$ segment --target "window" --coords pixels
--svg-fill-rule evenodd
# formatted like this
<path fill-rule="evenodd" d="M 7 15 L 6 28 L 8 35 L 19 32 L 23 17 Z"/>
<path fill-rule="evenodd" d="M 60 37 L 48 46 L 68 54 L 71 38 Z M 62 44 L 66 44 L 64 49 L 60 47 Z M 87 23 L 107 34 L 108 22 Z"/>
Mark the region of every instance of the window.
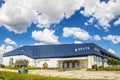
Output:
<path fill-rule="evenodd" d="M 13 64 L 14 59 L 12 58 L 10 58 L 9 65 L 12 66 Z"/>
<path fill-rule="evenodd" d="M 97 48 L 94 48 L 94 51 L 99 52 L 101 51 Z"/>

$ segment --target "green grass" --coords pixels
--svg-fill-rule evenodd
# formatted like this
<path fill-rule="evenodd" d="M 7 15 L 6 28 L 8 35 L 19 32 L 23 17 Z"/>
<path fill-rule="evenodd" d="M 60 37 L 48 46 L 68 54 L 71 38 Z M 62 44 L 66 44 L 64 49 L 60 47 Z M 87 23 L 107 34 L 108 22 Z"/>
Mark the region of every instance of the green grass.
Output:
<path fill-rule="evenodd" d="M 3 68 L 8 69 L 19 70 L 21 68 L 18 67 L 10 66 L 6 66 Z M 36 70 L 38 68 L 29 66 L 26 68 L 29 70 Z"/>
<path fill-rule="evenodd" d="M 88 68 L 87 71 L 120 71 L 120 67 L 99 67 L 96 69 Z"/>
<path fill-rule="evenodd" d="M 0 80 L 83 80 L 83 79 L 79 79 L 71 78 L 72 79 L 68 78 L 63 78 L 55 77 L 47 76 L 49 77 L 37 75 L 27 74 L 21 74 L 12 72 L 0 71 Z M 85 80 L 107 80 L 105 79 L 84 79 Z"/>
<path fill-rule="evenodd" d="M 69 79 L 65 78 L 53 77 L 49 76 L 49 77 L 37 75 L 25 74 L 20 74 L 12 72 L 10 72 L 0 71 L 0 80 L 2 79 L 3 80 L 79 80 L 77 79 Z"/>

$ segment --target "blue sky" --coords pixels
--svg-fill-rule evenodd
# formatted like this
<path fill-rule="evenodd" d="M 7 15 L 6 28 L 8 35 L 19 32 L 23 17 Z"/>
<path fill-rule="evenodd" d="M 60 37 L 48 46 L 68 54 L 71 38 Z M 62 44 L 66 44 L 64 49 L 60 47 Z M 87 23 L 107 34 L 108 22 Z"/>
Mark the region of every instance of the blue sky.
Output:
<path fill-rule="evenodd" d="M 4 1 L 0 0 L 0 53 L 3 53 L 25 45 L 34 45 L 55 44 L 66 44 L 77 43 L 75 44 L 82 43 L 94 43 L 111 52 L 117 55 L 118 56 L 120 56 L 120 4 L 120 0 L 68 0 L 36 0 L 38 1 L 30 0 L 6 0 Z"/>

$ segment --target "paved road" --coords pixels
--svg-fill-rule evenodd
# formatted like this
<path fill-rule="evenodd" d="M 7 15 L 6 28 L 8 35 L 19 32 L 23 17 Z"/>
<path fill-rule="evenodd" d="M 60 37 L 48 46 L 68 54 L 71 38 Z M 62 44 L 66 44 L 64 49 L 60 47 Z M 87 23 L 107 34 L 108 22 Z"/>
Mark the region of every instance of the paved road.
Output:
<path fill-rule="evenodd" d="M 71 78 L 86 79 L 101 79 L 116 80 L 120 80 L 120 71 L 88 71 L 78 70 L 66 71 L 52 70 L 29 70 L 29 74 L 34 74 L 46 76 L 61 77 L 67 78 Z M 8 71 L 17 72 L 17 70 L 4 69 L 0 69 L 0 71 Z"/>

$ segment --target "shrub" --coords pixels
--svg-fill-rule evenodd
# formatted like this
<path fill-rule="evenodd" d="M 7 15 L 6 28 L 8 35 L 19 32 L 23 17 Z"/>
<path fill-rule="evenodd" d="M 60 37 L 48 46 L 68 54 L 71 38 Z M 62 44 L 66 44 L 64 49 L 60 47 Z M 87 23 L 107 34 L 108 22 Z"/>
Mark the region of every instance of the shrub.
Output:
<path fill-rule="evenodd" d="M 97 65 L 95 64 L 96 65 L 92 65 L 92 69 L 97 70 Z"/>
<path fill-rule="evenodd" d="M 0 64 L 0 67 L 2 68 L 6 67 L 2 64 Z"/>
<path fill-rule="evenodd" d="M 109 58 L 107 61 L 108 64 L 111 65 L 120 65 L 120 60 L 115 59 L 113 58 Z"/>
<path fill-rule="evenodd" d="M 23 66 L 27 67 L 29 63 L 29 61 L 27 60 L 16 60 L 15 65 L 15 67 L 19 67 Z"/>

